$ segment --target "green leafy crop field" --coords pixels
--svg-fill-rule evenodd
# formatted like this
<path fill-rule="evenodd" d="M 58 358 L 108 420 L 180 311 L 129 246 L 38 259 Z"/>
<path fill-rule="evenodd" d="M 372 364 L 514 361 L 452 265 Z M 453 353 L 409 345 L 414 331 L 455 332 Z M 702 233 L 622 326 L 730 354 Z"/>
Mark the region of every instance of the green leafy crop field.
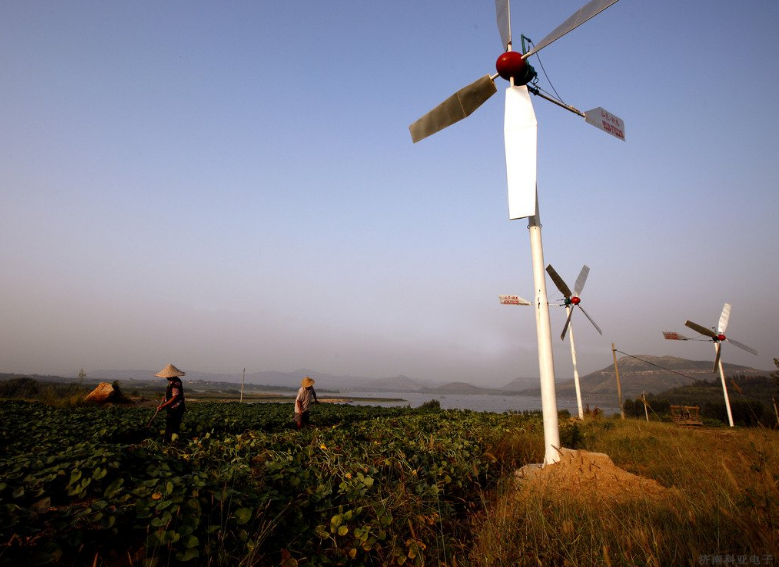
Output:
<path fill-rule="evenodd" d="M 469 514 L 483 505 L 484 493 L 494 487 L 507 468 L 519 465 L 494 446 L 504 436 L 533 439 L 524 448 L 528 460 L 541 459 L 541 421 L 537 415 L 500 414 L 439 410 L 435 408 L 387 408 L 316 404 L 312 409 L 312 427 L 302 431 L 291 429 L 292 404 L 192 403 L 184 418 L 181 438 L 171 445 L 161 444 L 162 414 L 148 427 L 153 407 L 107 407 L 55 408 L 35 402 L 0 401 L 0 565 L 344 565 L 417 565 L 449 562 L 469 545 Z"/>

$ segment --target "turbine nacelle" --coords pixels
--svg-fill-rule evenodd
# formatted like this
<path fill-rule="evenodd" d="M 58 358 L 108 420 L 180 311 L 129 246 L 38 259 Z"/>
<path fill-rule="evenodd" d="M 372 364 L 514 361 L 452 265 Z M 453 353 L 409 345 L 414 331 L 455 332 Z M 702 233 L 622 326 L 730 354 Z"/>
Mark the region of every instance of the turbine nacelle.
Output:
<path fill-rule="evenodd" d="M 519 52 L 511 51 L 507 51 L 499 56 L 496 62 L 496 70 L 499 76 L 508 81 L 513 80 L 513 85 L 518 86 L 525 85 L 532 81 L 536 78 L 537 74 L 535 70 L 523 57 Z"/>

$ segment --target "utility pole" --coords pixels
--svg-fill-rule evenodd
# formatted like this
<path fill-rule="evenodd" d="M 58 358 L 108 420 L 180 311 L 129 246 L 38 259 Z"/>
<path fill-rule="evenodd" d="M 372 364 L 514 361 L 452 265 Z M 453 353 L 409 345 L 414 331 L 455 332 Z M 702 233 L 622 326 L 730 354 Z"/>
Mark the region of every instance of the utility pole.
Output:
<path fill-rule="evenodd" d="M 642 392 L 643 404 L 644 404 L 646 420 L 647 422 L 649 421 L 648 410 L 648 405 L 646 399 L 646 393 L 644 392 Z"/>
<path fill-rule="evenodd" d="M 244 387 L 245 372 L 245 368 L 244 366 L 242 377 L 241 390 L 240 401 L 242 404 Z"/>
<path fill-rule="evenodd" d="M 779 409 L 777 409 L 777 403 L 775 399 L 775 398 L 772 397 L 773 406 L 774 408 L 777 419 L 777 424 L 779 427 Z"/>
<path fill-rule="evenodd" d="M 616 379 L 618 395 L 620 409 L 621 415 L 621 419 L 625 420 L 625 416 L 622 398 L 621 387 L 616 352 L 615 344 L 612 342 L 612 349 L 613 357 Z"/>

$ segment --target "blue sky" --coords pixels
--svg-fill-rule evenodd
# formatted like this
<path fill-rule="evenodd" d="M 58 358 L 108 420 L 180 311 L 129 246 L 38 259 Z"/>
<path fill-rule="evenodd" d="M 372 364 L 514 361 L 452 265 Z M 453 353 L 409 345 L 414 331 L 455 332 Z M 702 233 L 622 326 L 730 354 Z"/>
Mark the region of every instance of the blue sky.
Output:
<path fill-rule="evenodd" d="M 491 386 L 538 374 L 534 315 L 530 309 L 499 305 L 500 293 L 533 294 L 529 239 L 524 220 L 508 221 L 503 144 L 503 97 L 501 91 L 468 119 L 412 145 L 407 126 L 456 90 L 492 71 L 501 49 L 492 1 L 430 0 L 423 2 L 0 2 L 0 263 L 0 371 L 75 374 L 80 369 L 160 369 L 169 361 L 186 370 L 230 372 L 311 368 L 320 372 L 379 377 L 397 375 Z M 685 319 L 715 326 L 724 302 L 734 305 L 728 335 L 759 350 L 758 358 L 725 344 L 723 360 L 772 370 L 779 314 L 773 294 L 779 280 L 776 109 L 779 6 L 769 2 L 623 0 L 539 53 L 542 64 L 563 100 L 583 110 L 602 106 L 626 121 L 626 144 L 545 101 L 533 99 L 539 123 L 538 179 L 545 257 L 571 286 L 583 263 L 592 267 L 582 303 L 604 331 L 603 338 L 580 316 L 574 318 L 580 374 L 611 364 L 611 342 L 624 352 L 712 359 L 710 343 L 663 341 L 661 330 L 686 332 Z M 513 2 L 512 30 L 538 41 L 579 7 L 578 1 Z M 552 308 L 557 379 L 572 377 L 569 344 L 558 339 L 565 312 Z"/>

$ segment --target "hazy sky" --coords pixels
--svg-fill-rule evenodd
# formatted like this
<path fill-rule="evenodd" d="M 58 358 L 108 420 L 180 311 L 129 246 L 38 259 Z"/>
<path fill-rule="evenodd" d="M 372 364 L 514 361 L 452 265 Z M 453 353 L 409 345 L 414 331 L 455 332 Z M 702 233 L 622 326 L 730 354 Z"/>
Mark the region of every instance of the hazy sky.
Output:
<path fill-rule="evenodd" d="M 494 69 L 501 48 L 492 0 L 248 2 L 71 2 L 6 0 L 0 7 L 0 372 L 76 374 L 79 369 L 160 369 L 170 362 L 185 370 L 227 372 L 306 369 L 379 378 L 402 373 L 417 379 L 462 380 L 487 387 L 538 374 L 535 321 L 532 309 L 498 304 L 497 294 L 533 295 L 527 221 L 508 221 L 503 142 L 503 88 L 470 118 L 414 145 L 407 126 L 455 91 Z M 539 125 L 539 197 L 546 259 L 572 285 L 583 263 L 592 267 L 582 303 L 604 331 L 602 338 L 578 312 L 574 318 L 580 374 L 610 365 L 612 341 L 623 352 L 714 359 L 711 343 L 665 341 L 660 331 L 673 330 L 692 336 L 684 320 L 715 326 L 725 301 L 734 305 L 728 335 L 759 350 L 758 358 L 725 343 L 723 360 L 770 370 L 778 354 L 778 178 L 779 4 L 765 0 L 623 0 L 540 53 L 544 69 L 563 99 L 583 110 L 602 106 L 626 121 L 626 144 L 548 102 L 533 98 Z M 511 8 L 515 45 L 521 32 L 538 41 L 579 7 L 583 0 L 514 1 Z M 569 342 L 559 340 L 565 310 L 552 309 L 557 379 L 572 377 Z M 549 280 L 550 300 L 560 299 Z M 545 89 L 550 86 L 534 56 Z"/>

